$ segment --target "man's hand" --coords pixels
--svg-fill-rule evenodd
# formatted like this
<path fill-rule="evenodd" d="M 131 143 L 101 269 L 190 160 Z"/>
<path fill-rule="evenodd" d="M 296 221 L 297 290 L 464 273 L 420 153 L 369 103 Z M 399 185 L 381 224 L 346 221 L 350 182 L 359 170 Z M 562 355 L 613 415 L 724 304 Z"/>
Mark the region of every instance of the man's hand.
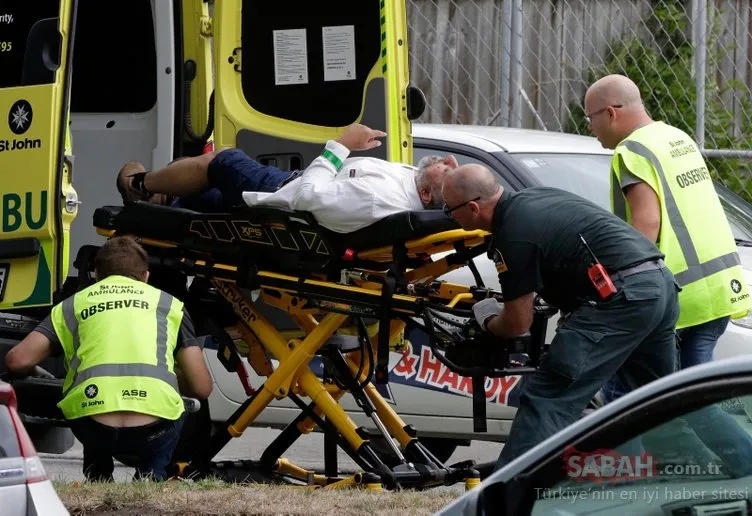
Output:
<path fill-rule="evenodd" d="M 503 312 L 504 306 L 493 298 L 488 298 L 475 303 L 472 308 L 476 320 L 481 327 L 485 330 L 487 329 L 487 321 L 496 316 L 500 316 Z"/>
<path fill-rule="evenodd" d="M 359 124 L 353 124 L 346 129 L 343 133 L 336 141 L 346 147 L 351 151 L 358 151 L 369 150 L 382 145 L 381 141 L 376 138 L 386 137 L 386 132 L 371 129 L 365 125 Z"/>

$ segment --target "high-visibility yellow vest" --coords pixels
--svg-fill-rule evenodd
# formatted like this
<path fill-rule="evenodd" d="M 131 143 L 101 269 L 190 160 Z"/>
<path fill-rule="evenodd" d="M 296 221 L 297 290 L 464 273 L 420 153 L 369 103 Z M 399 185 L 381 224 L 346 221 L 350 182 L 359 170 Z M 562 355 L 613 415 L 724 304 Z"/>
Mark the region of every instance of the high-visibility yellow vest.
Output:
<path fill-rule="evenodd" d="M 631 211 L 621 188 L 622 172 L 624 168 L 654 189 L 660 199 L 661 223 L 657 245 L 666 257 L 665 261 L 682 288 L 679 295 L 680 311 L 677 329 L 697 325 L 726 316 L 737 318 L 745 316 L 752 305 L 733 235 L 704 160 L 697 145 L 691 137 L 681 130 L 661 122 L 653 122 L 635 131 L 616 147 L 611 169 L 611 193 L 612 211 L 631 224 Z"/>
<path fill-rule="evenodd" d="M 66 375 L 63 386 L 63 398 L 58 405 L 67 419 L 71 419 L 117 411 L 132 411 L 172 420 L 178 419 L 184 410 L 183 400 L 179 394 L 173 355 L 183 314 L 183 303 L 169 295 L 140 281 L 121 276 L 110 276 L 70 297 L 52 309 L 51 320 L 65 354 Z"/>

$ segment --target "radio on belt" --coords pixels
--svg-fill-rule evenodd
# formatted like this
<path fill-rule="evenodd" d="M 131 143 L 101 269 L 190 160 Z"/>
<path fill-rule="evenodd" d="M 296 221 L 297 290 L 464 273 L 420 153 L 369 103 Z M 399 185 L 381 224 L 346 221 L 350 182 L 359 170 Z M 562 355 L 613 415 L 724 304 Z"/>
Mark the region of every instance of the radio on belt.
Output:
<path fill-rule="evenodd" d="M 587 270 L 589 278 L 603 300 L 606 300 L 618 292 L 612 281 L 610 276 L 594 254 L 582 235 L 578 234 L 580 239 L 585 246 L 592 259 L 591 263 Z"/>

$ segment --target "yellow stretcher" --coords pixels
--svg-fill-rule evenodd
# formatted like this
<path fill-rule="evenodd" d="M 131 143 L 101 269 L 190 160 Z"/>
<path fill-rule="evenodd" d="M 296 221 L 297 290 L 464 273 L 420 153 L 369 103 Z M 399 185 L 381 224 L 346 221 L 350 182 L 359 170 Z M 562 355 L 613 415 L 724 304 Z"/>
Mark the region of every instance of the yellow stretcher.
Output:
<path fill-rule="evenodd" d="M 229 371 L 237 371 L 242 382 L 245 371 L 235 345 L 239 336 L 248 362 L 266 382 L 254 391 L 246 386 L 249 397 L 213 436 L 204 458 L 181 468 L 181 475 L 217 473 L 220 468 L 210 460 L 234 437 L 238 437 L 275 398 L 289 398 L 301 408 L 301 415 L 273 441 L 258 460 L 243 463 L 265 478 L 324 488 L 359 486 L 390 489 L 407 487 L 422 488 L 464 482 L 469 489 L 480 481 L 473 461 L 448 467 L 438 460 L 417 440 L 417 434 L 384 400 L 373 383 L 388 382 L 387 363 L 390 348 L 397 346 L 406 328 L 418 326 L 427 332 L 436 357 L 457 373 L 471 377 L 480 394 L 485 377 L 535 372 L 545 340 L 545 319 L 552 314 L 538 311 L 530 336 L 510 342 L 488 342 L 465 321 L 472 320 L 470 308 L 476 300 L 501 293 L 485 288 L 471 259 L 487 252 L 490 235 L 481 231 L 463 231 L 441 211 L 406 212 L 391 216 L 355 233 L 343 235 L 321 228 L 309 213 L 273 208 L 243 208 L 230 213 L 210 214 L 143 203 L 97 208 L 93 218 L 98 233 L 106 237 L 131 234 L 148 250 L 153 270 L 194 277 L 186 302 L 195 320 L 195 311 L 204 311 L 206 327 L 219 343 L 218 357 Z M 281 456 L 300 436 L 311 432 L 316 425 L 354 459 L 363 472 L 343 478 L 327 464 L 325 475 L 294 466 Z M 389 459 L 376 452 L 363 428 L 358 428 L 338 402 L 349 391 L 391 447 Z M 286 338 L 268 319 L 253 300 L 260 300 L 287 313 L 300 329 L 298 338 Z M 479 286 L 464 286 L 438 280 L 444 273 L 469 265 Z M 75 265 L 84 272 L 93 270 L 93 248 L 80 252 Z M 474 401 L 477 427 L 485 425 L 484 400 L 481 394 Z M 316 355 L 329 365 L 321 379 L 308 365 Z M 509 357 L 516 352 L 527 358 L 527 363 L 513 363 Z M 365 320 L 374 321 L 377 332 L 370 332 Z M 434 260 L 431 255 L 448 252 L 443 258 Z M 276 369 L 269 358 L 279 361 Z"/>

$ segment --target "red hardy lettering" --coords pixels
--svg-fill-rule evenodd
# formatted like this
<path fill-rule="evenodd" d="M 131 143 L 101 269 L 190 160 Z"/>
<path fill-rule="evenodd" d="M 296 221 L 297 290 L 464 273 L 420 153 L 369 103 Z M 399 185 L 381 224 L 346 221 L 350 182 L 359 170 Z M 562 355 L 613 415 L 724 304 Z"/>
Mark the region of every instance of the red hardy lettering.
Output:
<path fill-rule="evenodd" d="M 426 383 L 436 386 L 437 381 L 441 374 L 443 366 L 440 361 L 433 356 L 430 349 L 424 346 L 421 350 L 421 360 L 417 380 Z M 431 374 L 430 381 L 428 378 L 429 371 Z"/>
<path fill-rule="evenodd" d="M 416 374 L 416 362 L 418 361 L 418 357 L 412 353 L 412 346 L 409 342 L 403 354 L 403 358 L 398 362 L 393 371 L 397 375 L 407 378 L 410 378 Z"/>

